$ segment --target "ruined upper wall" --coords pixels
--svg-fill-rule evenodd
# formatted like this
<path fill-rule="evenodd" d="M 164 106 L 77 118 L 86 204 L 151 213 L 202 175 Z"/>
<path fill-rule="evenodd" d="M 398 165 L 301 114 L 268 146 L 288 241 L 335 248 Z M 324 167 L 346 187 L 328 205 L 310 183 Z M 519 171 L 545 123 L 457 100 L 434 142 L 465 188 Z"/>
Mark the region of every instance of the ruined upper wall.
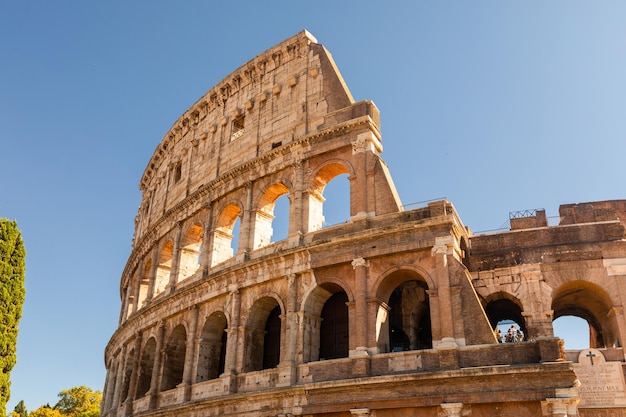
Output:
<path fill-rule="evenodd" d="M 538 210 L 535 216 L 519 219 L 521 222 L 514 226 L 512 221 L 511 230 L 493 234 L 477 235 L 471 237 L 471 246 L 469 260 L 469 270 L 474 271 L 505 267 L 527 263 L 542 263 L 609 258 L 614 257 L 614 247 L 622 251 L 626 235 L 624 219 L 626 219 L 626 200 L 606 201 L 561 205 L 559 210 L 561 218 L 558 226 L 546 226 L 544 210 Z"/>
<path fill-rule="evenodd" d="M 240 67 L 217 84 L 184 113 L 166 134 L 154 152 L 141 179 L 139 186 L 143 193 L 137 224 L 139 234 L 167 211 L 203 185 L 220 178 L 223 174 L 298 139 L 336 123 L 368 114 L 378 126 L 378 112 L 373 105 L 352 107 L 354 101 L 328 51 L 308 32 L 303 31 L 258 55 Z"/>
<path fill-rule="evenodd" d="M 626 200 L 612 200 L 608 201 L 591 202 L 561 205 L 559 209 L 560 221 L 560 225 L 587 223 L 618 220 L 626 226 Z"/>

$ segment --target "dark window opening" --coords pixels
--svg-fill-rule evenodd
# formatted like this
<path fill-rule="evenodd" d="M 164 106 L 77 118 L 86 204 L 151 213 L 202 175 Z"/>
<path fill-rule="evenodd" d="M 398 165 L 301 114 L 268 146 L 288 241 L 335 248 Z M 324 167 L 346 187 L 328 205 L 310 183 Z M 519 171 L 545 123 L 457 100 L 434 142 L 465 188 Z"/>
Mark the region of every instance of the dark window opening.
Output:
<path fill-rule="evenodd" d="M 390 311 L 389 324 L 389 330 L 390 350 L 393 352 L 422 349 L 428 349 L 432 348 L 432 338 L 429 299 L 426 292 L 427 288 L 423 282 L 414 280 L 405 282 L 393 291 L 389 300 Z"/>
<path fill-rule="evenodd" d="M 491 326 L 494 331 L 499 343 L 510 342 L 520 342 L 526 340 L 527 332 L 521 308 L 513 301 L 505 298 L 501 298 L 489 302 L 485 308 L 485 310 Z"/>
<path fill-rule="evenodd" d="M 342 291 L 331 296 L 326 302 L 322 310 L 321 316 L 322 320 L 320 327 L 320 359 L 331 359 L 348 357 L 349 345 L 348 310 L 346 303 L 349 301 L 346 293 Z"/>
<path fill-rule="evenodd" d="M 239 138 L 243 135 L 244 131 L 244 116 L 241 116 L 233 120 L 232 127 L 231 141 Z"/>
<path fill-rule="evenodd" d="M 281 317 L 280 319 L 281 310 L 279 306 L 276 306 L 270 313 L 266 322 L 264 343 L 263 350 L 263 362 L 262 369 L 274 368 L 279 364 L 280 358 L 280 345 L 281 323 Z"/>
<path fill-rule="evenodd" d="M 161 391 L 173 389 L 182 382 L 185 359 L 186 347 L 186 332 L 183 326 L 179 325 L 174 329 L 165 349 L 165 356 L 163 370 L 163 374 L 161 386 Z"/>
<path fill-rule="evenodd" d="M 178 163 L 174 169 L 174 182 L 177 183 L 181 180 L 182 176 L 182 165 Z"/>

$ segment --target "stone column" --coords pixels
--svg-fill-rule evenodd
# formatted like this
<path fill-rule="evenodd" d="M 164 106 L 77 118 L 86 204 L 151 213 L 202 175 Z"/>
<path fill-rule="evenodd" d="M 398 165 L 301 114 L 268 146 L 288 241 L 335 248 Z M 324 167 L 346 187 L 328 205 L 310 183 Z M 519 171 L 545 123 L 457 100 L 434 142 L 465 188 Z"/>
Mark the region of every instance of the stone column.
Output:
<path fill-rule="evenodd" d="M 152 409 L 156 408 L 158 395 L 160 389 L 162 374 L 162 367 L 163 357 L 165 353 L 163 349 L 165 330 L 165 322 L 160 322 L 157 334 L 155 360 L 153 365 L 152 376 L 149 392 L 150 400 L 149 408 Z"/>
<path fill-rule="evenodd" d="M 191 312 L 191 319 L 189 327 L 189 332 L 187 336 L 185 359 L 183 374 L 183 383 L 185 386 L 185 401 L 189 401 L 191 398 L 191 387 L 195 381 L 194 364 L 197 360 L 197 351 L 196 347 L 198 315 L 199 315 L 199 309 L 197 305 L 195 305 L 190 308 Z"/>
<path fill-rule="evenodd" d="M 172 263 L 170 273 L 169 281 L 168 285 L 170 289 L 170 292 L 174 292 L 178 279 L 181 252 L 180 247 L 181 247 L 182 231 L 182 222 L 178 221 L 177 224 L 177 228 L 174 241 L 172 259 Z"/>
<path fill-rule="evenodd" d="M 363 258 L 357 258 L 352 261 L 355 277 L 355 316 L 349 322 L 354 323 L 356 327 L 356 340 L 350 345 L 355 347 L 355 351 L 351 351 L 351 356 L 360 355 L 364 352 L 367 354 L 368 330 L 367 297 L 368 273 L 369 262 Z"/>

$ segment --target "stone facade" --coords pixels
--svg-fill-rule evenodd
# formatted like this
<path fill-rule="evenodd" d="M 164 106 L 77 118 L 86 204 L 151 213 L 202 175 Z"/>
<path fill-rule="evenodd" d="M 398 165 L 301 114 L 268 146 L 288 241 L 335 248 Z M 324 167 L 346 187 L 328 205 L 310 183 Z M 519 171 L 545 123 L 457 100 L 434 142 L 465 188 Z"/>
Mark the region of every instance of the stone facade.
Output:
<path fill-rule="evenodd" d="M 591 376 L 602 355 L 611 383 L 621 371 L 626 331 L 621 294 L 625 294 L 626 252 L 624 237 L 625 201 L 561 206 L 561 225 L 550 227 L 541 211 L 512 220 L 510 232 L 473 236 L 449 201 L 436 201 L 408 211 L 403 208 L 383 159 L 378 108 L 370 101 L 354 102 L 329 53 L 308 32 L 301 32 L 254 58 L 220 82 L 181 116 L 157 147 L 140 181 L 141 199 L 133 248 L 121 279 L 121 320 L 104 353 L 107 372 L 101 416 L 381 416 L 626 416 L 620 397 L 606 407 L 599 407 L 575 373 L 577 365 Z M 553 337 L 552 320 L 562 315 L 578 315 L 591 323 L 590 352 L 565 352 L 559 339 Z M 350 219 L 346 223 L 324 228 L 325 185 L 342 173 L 349 176 Z M 289 197 L 289 225 L 286 239 L 272 241 L 275 203 L 282 196 Z M 519 323 L 527 338 L 517 343 L 497 343 L 494 325 L 505 318 Z M 594 408 L 577 407 L 582 398 Z M 586 379 L 603 388 L 610 383 Z"/>

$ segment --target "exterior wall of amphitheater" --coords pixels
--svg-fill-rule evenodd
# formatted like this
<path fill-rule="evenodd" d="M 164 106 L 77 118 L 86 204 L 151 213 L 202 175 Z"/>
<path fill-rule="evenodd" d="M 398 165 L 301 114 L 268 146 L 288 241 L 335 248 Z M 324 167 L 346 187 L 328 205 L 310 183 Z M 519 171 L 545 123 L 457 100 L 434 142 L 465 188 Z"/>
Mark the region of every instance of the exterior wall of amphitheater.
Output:
<path fill-rule="evenodd" d="M 625 200 L 561 206 L 560 223 L 550 227 L 543 211 L 530 212 L 511 219 L 511 230 L 473 236 L 449 201 L 434 201 L 409 211 L 403 208 L 383 159 L 378 109 L 371 101 L 355 102 L 328 52 L 308 32 L 301 32 L 252 59 L 215 86 L 180 117 L 156 148 L 141 179 L 142 200 L 137 218 L 133 248 L 121 279 L 121 320 L 104 353 L 107 371 L 102 416 L 460 416 L 626 416 L 622 366 L 626 336 L 622 294 L 626 294 Z M 324 227 L 325 185 L 345 173 L 349 181 L 350 219 L 342 224 Z M 582 316 L 590 325 L 590 350 L 566 351 L 553 333 L 552 320 L 565 315 Z M 523 328 L 524 341 L 498 344 L 493 328 L 501 320 L 511 320 Z M 273 241 L 274 208 L 281 196 L 289 200 L 287 238 Z M 618 371 L 622 386 L 617 386 L 615 373 L 604 382 L 589 382 L 585 372 L 601 365 Z M 589 386 L 606 388 L 600 398 Z"/>

